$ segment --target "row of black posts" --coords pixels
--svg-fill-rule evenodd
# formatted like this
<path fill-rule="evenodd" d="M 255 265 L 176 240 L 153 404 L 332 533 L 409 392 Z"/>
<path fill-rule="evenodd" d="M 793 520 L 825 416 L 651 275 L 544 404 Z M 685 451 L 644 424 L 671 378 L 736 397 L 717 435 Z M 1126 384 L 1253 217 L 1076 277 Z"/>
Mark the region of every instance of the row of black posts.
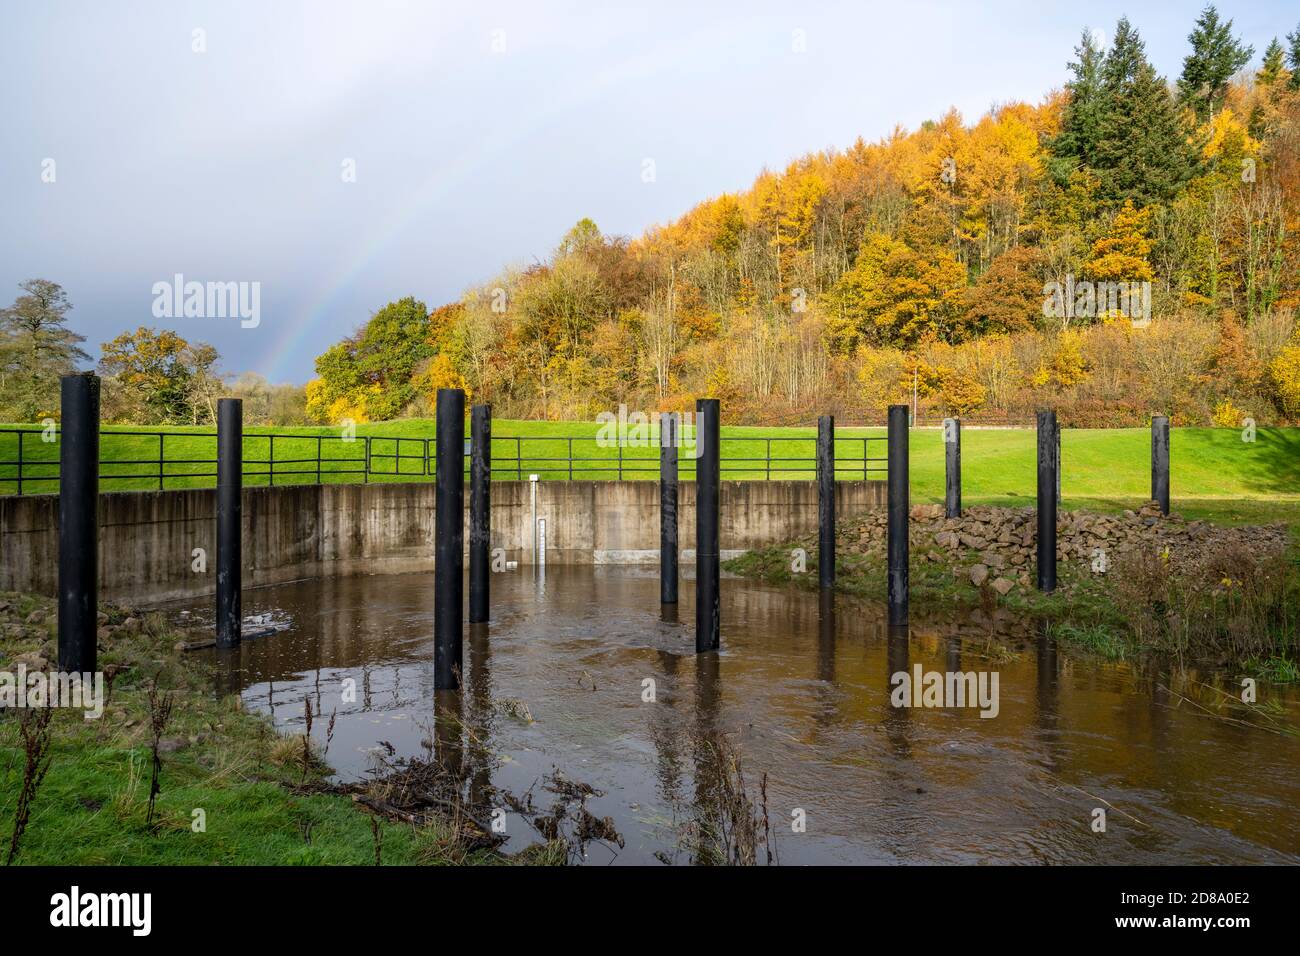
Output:
<path fill-rule="evenodd" d="M 699 399 L 696 405 L 695 445 L 696 471 L 696 652 L 701 653 L 718 649 L 720 645 L 720 402 L 716 399 Z M 661 413 L 660 418 L 660 594 L 662 605 L 675 605 L 678 600 L 678 562 L 679 450 L 684 435 L 679 413 Z"/>
<path fill-rule="evenodd" d="M 697 400 L 696 416 L 696 568 L 696 653 L 718 650 L 720 644 L 720 534 L 719 515 L 720 493 L 720 402 L 716 399 Z"/>
<path fill-rule="evenodd" d="M 462 669 L 462 605 L 464 392 L 458 389 L 440 389 L 437 396 L 436 449 L 435 607 L 435 689 L 458 688 Z M 720 475 L 720 407 L 716 398 L 697 401 L 696 562 L 696 651 L 717 650 L 720 644 L 720 548 L 719 525 Z M 485 623 L 489 617 L 490 540 L 491 410 L 487 404 L 472 408 L 470 455 L 471 497 L 470 522 L 470 624 Z M 661 418 L 661 603 L 676 604 L 678 591 L 677 532 L 678 482 L 678 452 L 681 434 L 679 415 L 667 414 Z"/>
<path fill-rule="evenodd" d="M 904 404 L 889 407 L 887 433 L 887 585 L 888 619 L 891 626 L 905 625 L 908 620 L 909 580 L 909 409 Z M 1061 434 L 1054 410 L 1040 410 L 1037 416 L 1037 586 L 1043 592 L 1055 591 L 1057 571 L 1057 511 L 1061 496 Z M 834 417 L 822 416 L 818 421 L 817 462 L 819 533 L 819 585 L 824 591 L 835 587 L 835 528 Z M 1153 416 L 1151 428 L 1151 496 L 1165 516 L 1170 512 L 1170 454 L 1169 421 L 1166 416 Z M 961 421 L 955 418 L 944 420 L 945 465 L 945 517 L 958 519 L 962 513 L 961 472 Z"/>
<path fill-rule="evenodd" d="M 61 379 L 61 408 L 58 630 L 59 670 L 66 672 L 93 672 L 96 667 L 100 380 L 90 373 Z M 437 399 L 435 577 L 435 687 L 458 688 L 462 669 L 464 452 L 464 391 L 440 388 Z M 216 646 L 232 648 L 241 641 L 242 479 L 242 401 L 222 398 L 218 403 Z M 720 646 L 720 408 L 717 399 L 700 399 L 696 407 L 696 652 L 715 650 Z M 909 580 L 909 409 L 895 404 L 888 410 L 887 521 L 888 622 L 894 627 L 907 624 Z M 489 617 L 491 432 L 491 405 L 475 405 L 471 420 L 470 624 L 485 623 Z M 1053 591 L 1056 584 L 1056 519 L 1060 493 L 1060 433 L 1054 410 L 1043 410 L 1037 419 L 1037 573 L 1039 590 Z M 682 441 L 680 416 L 665 412 L 660 423 L 661 603 L 678 602 L 678 450 Z M 819 418 L 816 456 L 819 529 L 819 582 L 824 591 L 834 588 L 836 500 L 833 416 Z M 1170 507 L 1170 446 L 1168 417 L 1154 416 L 1151 435 L 1152 497 L 1166 515 Z M 945 420 L 946 468 L 945 510 L 948 517 L 961 516 L 960 420 Z"/>
<path fill-rule="evenodd" d="M 437 398 L 435 479 L 436 483 L 435 548 L 435 689 L 459 688 L 463 665 L 463 579 L 464 475 L 463 462 L 465 394 L 461 389 L 439 389 Z M 472 406 L 470 453 L 470 542 L 469 623 L 484 624 L 489 621 L 491 558 L 490 551 L 491 405 L 483 404 Z"/>
<path fill-rule="evenodd" d="M 98 508 L 99 496 L 100 378 L 90 373 L 66 376 L 61 379 L 60 418 L 58 608 L 58 670 L 67 673 L 91 673 L 97 669 L 98 583 Z M 237 398 L 218 400 L 218 438 L 216 638 L 218 648 L 238 645 L 241 636 L 242 404 Z"/>
<path fill-rule="evenodd" d="M 909 557 L 908 525 L 910 502 L 909 475 L 909 422 L 907 405 L 896 405 L 889 408 L 887 435 L 887 592 L 889 623 L 893 626 L 905 625 L 908 619 Z M 834 416 L 819 417 L 816 451 L 819 541 L 818 565 L 819 587 L 825 592 L 834 588 L 835 578 L 836 494 Z"/>

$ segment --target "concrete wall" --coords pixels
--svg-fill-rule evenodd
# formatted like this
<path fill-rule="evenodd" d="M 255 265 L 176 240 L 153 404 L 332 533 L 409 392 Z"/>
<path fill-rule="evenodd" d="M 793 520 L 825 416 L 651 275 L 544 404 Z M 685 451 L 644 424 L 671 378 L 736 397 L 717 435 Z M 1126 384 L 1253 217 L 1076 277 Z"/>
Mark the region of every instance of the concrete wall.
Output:
<path fill-rule="evenodd" d="M 251 587 L 314 576 L 428 570 L 433 566 L 435 487 L 432 483 L 311 486 L 246 489 L 243 494 L 244 586 Z M 211 594 L 215 580 L 215 489 L 102 494 L 100 500 L 100 578 L 102 599 L 142 603 Z M 657 564 L 659 537 L 658 483 L 653 481 L 536 482 L 536 517 L 545 520 L 545 559 L 548 564 Z M 720 537 L 724 555 L 787 540 L 817 530 L 816 485 L 812 481 L 722 482 Z M 0 590 L 56 594 L 58 497 L 54 495 L 0 497 Z M 529 481 L 492 482 L 492 548 L 504 548 L 508 559 L 529 565 L 533 557 L 533 487 Z M 885 482 L 837 482 L 837 512 L 844 517 L 885 505 Z M 694 483 L 681 483 L 679 503 L 679 541 L 686 564 L 694 558 Z M 197 548 L 206 552 L 207 573 L 191 570 Z"/>

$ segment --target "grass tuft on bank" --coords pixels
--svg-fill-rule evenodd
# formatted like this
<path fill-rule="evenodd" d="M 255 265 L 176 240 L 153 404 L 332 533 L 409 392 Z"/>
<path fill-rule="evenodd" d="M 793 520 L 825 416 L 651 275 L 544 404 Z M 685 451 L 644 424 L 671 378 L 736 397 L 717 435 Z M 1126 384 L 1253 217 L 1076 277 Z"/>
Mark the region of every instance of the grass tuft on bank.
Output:
<path fill-rule="evenodd" d="M 303 762 L 303 737 L 278 735 L 264 716 L 244 712 L 238 695 L 218 695 L 205 668 L 173 648 L 180 637 L 157 616 L 136 617 L 124 609 L 108 608 L 101 620 L 99 667 L 112 677 L 103 717 L 87 721 L 80 710 L 53 709 L 48 772 L 33 799 L 31 814 L 14 862 L 25 865 L 483 865 L 563 862 L 563 853 L 544 843 L 513 857 L 491 850 L 466 851 L 456 831 L 446 825 L 409 826 L 363 812 L 351 799 L 325 791 L 328 754 L 316 752 Z M 54 654 L 53 609 L 49 601 L 27 595 L 0 594 L 0 671 L 38 667 Z M 26 763 L 17 708 L 0 709 L 0 863 L 7 854 Z M 161 736 L 161 785 L 152 822 L 148 818 L 153 752 L 148 691 L 155 681 L 160 694 L 173 694 L 173 713 Z"/>

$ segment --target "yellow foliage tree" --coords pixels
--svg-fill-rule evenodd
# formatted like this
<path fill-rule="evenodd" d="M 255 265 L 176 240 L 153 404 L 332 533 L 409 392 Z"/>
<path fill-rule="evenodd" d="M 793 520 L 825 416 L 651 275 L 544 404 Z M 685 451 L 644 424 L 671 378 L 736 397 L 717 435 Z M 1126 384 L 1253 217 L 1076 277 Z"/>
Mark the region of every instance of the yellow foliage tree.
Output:
<path fill-rule="evenodd" d="M 1156 276 L 1148 258 L 1153 244 L 1147 236 L 1150 209 L 1136 209 L 1131 200 L 1127 200 L 1117 214 L 1107 234 L 1093 243 L 1090 258 L 1083 269 L 1088 278 L 1099 281 L 1133 282 L 1150 281 Z"/>
<path fill-rule="evenodd" d="M 1269 373 L 1278 403 L 1283 412 L 1291 419 L 1300 418 L 1300 338 L 1293 344 L 1289 345 L 1281 350 L 1269 365 Z"/>
<path fill-rule="evenodd" d="M 341 424 L 347 421 L 362 423 L 370 421 L 364 400 L 366 394 L 377 394 L 381 391 L 378 385 L 372 386 L 365 390 L 359 400 L 345 396 L 330 397 L 326 384 L 321 378 L 309 380 L 305 387 L 307 413 L 314 420 L 328 424 Z"/>
<path fill-rule="evenodd" d="M 416 377 L 417 388 L 431 403 L 435 403 L 438 390 L 442 388 L 458 388 L 465 391 L 467 399 L 472 397 L 472 391 L 463 375 L 456 369 L 447 353 L 440 352 L 426 364 Z"/>
<path fill-rule="evenodd" d="M 1085 380 L 1089 373 L 1089 364 L 1083 351 L 1083 337 L 1076 331 L 1070 330 L 1064 332 L 1059 336 L 1051 362 L 1052 377 L 1059 387 L 1068 388 Z"/>

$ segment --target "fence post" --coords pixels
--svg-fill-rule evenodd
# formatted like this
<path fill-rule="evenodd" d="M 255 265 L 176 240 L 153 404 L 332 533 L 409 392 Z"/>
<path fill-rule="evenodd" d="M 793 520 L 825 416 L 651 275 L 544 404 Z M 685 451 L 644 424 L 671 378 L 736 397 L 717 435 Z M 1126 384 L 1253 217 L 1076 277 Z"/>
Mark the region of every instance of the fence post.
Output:
<path fill-rule="evenodd" d="M 718 399 L 698 399 L 696 406 L 696 634 L 696 653 L 718 649 L 720 642 L 720 549 L 719 526 L 720 470 L 720 404 Z"/>
<path fill-rule="evenodd" d="M 1170 511 L 1170 443 L 1169 420 L 1166 416 L 1154 416 L 1152 420 L 1151 450 L 1152 464 L 1151 498 L 1158 503 L 1162 514 L 1168 515 Z"/>
<path fill-rule="evenodd" d="M 888 412 L 888 472 L 887 495 L 888 609 L 889 625 L 894 626 L 907 625 L 909 612 L 909 521 L 910 499 L 909 476 L 909 408 L 905 405 L 890 405 Z"/>
<path fill-rule="evenodd" d="M 660 415 L 660 538 L 661 604 L 676 604 L 678 600 L 678 433 L 679 416 L 671 411 Z"/>
<path fill-rule="evenodd" d="M 436 428 L 435 605 L 435 689 L 455 689 L 459 687 L 462 665 L 464 508 L 463 446 L 464 442 L 464 392 L 460 389 L 440 388 L 437 393 Z"/>
<path fill-rule="evenodd" d="M 218 453 L 216 562 L 217 566 L 216 597 L 216 639 L 218 648 L 236 647 L 241 641 L 242 612 L 241 603 L 242 541 L 242 399 L 219 399 L 217 410 Z"/>
<path fill-rule="evenodd" d="M 817 455 L 819 539 L 819 584 L 822 589 L 832 589 L 835 582 L 835 544 L 836 522 L 835 497 L 836 488 L 834 452 L 834 416 L 825 415 L 818 418 Z"/>
<path fill-rule="evenodd" d="M 61 381 L 59 505 L 58 628 L 58 671 L 65 673 L 87 674 L 97 670 L 98 556 L 98 498 L 100 379 L 90 373 L 64 376 Z"/>
<path fill-rule="evenodd" d="M 1039 590 L 1050 593 L 1056 586 L 1057 556 L 1057 518 L 1058 440 L 1056 416 L 1054 410 L 1040 410 L 1037 414 L 1037 582 Z"/>
<path fill-rule="evenodd" d="M 959 418 L 947 418 L 943 420 L 946 464 L 945 503 L 945 514 L 947 518 L 960 518 L 962 513 L 961 490 L 961 423 Z"/>
<path fill-rule="evenodd" d="M 471 624 L 486 622 L 489 618 L 490 546 L 491 406 L 487 404 L 473 405 L 471 416 L 471 485 L 470 508 L 470 603 L 469 620 Z"/>

